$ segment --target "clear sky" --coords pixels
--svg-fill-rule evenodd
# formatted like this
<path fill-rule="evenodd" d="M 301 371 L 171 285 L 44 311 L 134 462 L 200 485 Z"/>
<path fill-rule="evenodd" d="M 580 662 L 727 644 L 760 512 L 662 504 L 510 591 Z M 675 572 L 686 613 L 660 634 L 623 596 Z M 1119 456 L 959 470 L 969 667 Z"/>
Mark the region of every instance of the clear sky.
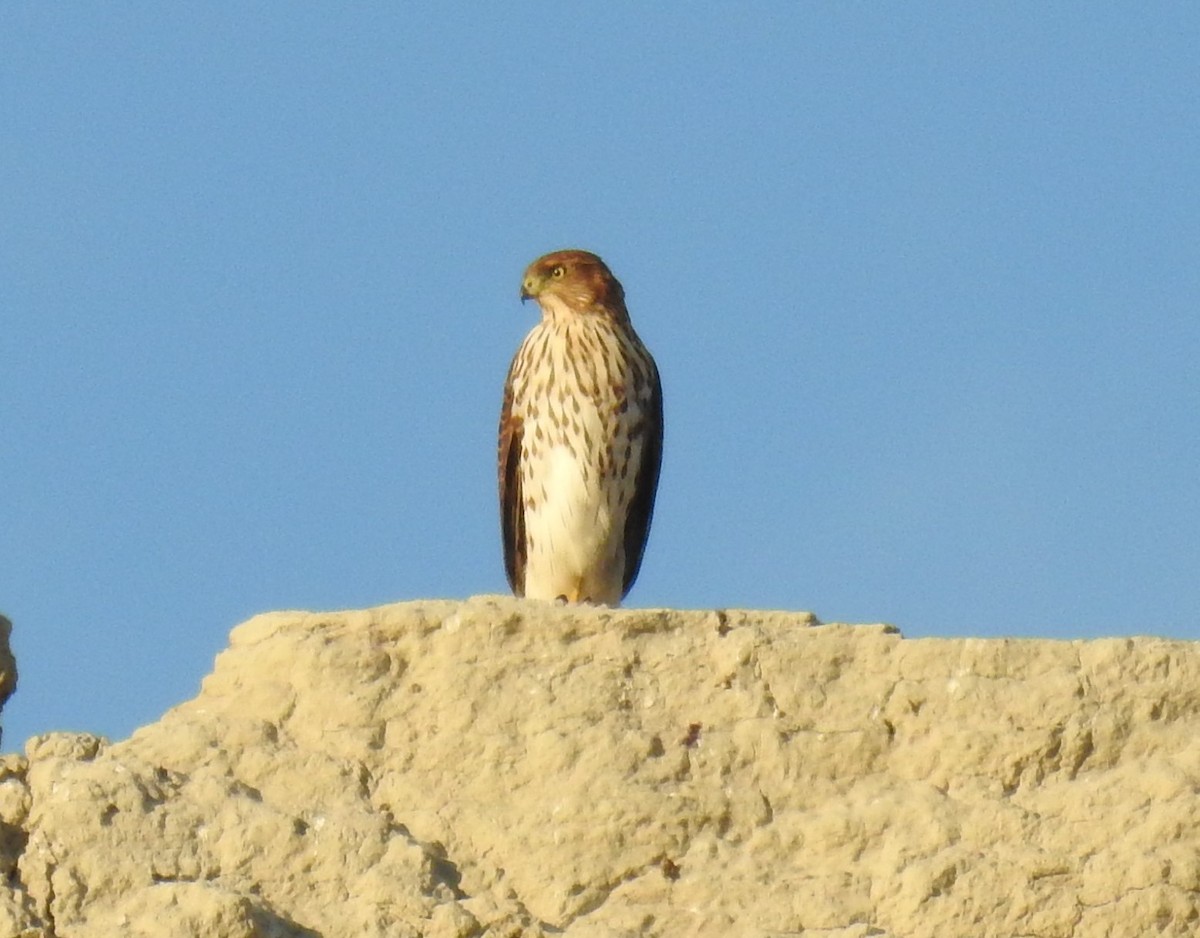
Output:
<path fill-rule="evenodd" d="M 234 624 L 267 609 L 350 609 L 403 600 L 505 591 L 495 491 L 495 432 L 505 368 L 537 311 L 517 300 L 524 265 L 548 250 L 577 246 L 601 253 L 625 286 L 634 323 L 659 362 L 666 398 L 666 451 L 654 528 L 630 606 L 808 608 L 826 620 L 894 622 L 909 636 L 1200 636 L 1200 12 L 1196 4 L 427 4 L 7 4 L 0 12 L 0 610 L 13 620 L 21 687 L 5 712 L 4 750 L 52 728 L 123 736 L 195 693 Z"/>

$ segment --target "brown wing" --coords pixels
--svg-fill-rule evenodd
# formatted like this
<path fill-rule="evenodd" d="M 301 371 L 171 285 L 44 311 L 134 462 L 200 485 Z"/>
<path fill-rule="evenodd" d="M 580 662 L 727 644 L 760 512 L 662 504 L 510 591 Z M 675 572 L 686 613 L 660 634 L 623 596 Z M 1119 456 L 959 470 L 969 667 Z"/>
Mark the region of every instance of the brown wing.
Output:
<path fill-rule="evenodd" d="M 516 596 L 524 596 L 526 545 L 523 502 L 519 467 L 522 433 L 522 420 L 512 415 L 512 368 L 506 384 L 499 429 L 498 476 L 502 537 L 506 574 L 511 589 Z"/>
<path fill-rule="evenodd" d="M 622 591 L 622 598 L 627 594 L 638 576 L 652 518 L 661 464 L 664 425 L 661 382 L 656 366 L 647 354 L 650 371 L 649 379 L 650 395 L 645 407 L 647 413 L 641 459 L 635 478 L 635 489 L 627 515 L 624 534 L 625 567 Z"/>

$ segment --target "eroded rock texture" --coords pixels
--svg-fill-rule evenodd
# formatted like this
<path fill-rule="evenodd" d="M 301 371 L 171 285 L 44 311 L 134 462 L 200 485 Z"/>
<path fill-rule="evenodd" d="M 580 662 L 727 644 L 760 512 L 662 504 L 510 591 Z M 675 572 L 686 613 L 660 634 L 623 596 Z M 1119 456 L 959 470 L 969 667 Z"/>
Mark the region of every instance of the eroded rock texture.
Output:
<path fill-rule="evenodd" d="M 1200 934 L 1200 645 L 1147 639 L 1064 642 L 905 639 L 884 626 L 820 625 L 806 614 L 570 609 L 486 596 L 465 602 L 416 602 L 348 613 L 274 613 L 239 626 L 198 696 L 121 743 L 68 733 L 39 737 L 0 764 L 0 935 L 66 938 L 161 935 L 233 938 L 547 936 L 978 936 L 1078 938 Z"/>

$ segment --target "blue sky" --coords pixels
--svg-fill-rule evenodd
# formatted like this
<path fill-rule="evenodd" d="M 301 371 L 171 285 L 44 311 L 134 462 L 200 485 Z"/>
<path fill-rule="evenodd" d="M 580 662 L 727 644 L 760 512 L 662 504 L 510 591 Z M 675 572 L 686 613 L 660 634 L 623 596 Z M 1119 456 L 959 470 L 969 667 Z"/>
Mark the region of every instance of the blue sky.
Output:
<path fill-rule="evenodd" d="M 624 284 L 635 324 L 660 363 L 668 433 L 655 525 L 631 606 L 808 608 L 827 620 L 895 622 L 908 636 L 1090 636 L 1144 634 L 1200 639 L 1200 7 L 1186 4 L 902 4 L 518 5 L 28 4 L 0 7 L 0 430 L 0 610 L 13 620 L 21 687 L 5 711 L 4 750 L 51 728 L 124 735 L 195 692 L 233 625 L 262 610 L 355 608 L 402 600 L 504 591 L 495 491 L 495 428 L 507 362 L 537 313 L 516 299 L 523 267 L 540 253 L 570 245 L 600 252 Z"/>

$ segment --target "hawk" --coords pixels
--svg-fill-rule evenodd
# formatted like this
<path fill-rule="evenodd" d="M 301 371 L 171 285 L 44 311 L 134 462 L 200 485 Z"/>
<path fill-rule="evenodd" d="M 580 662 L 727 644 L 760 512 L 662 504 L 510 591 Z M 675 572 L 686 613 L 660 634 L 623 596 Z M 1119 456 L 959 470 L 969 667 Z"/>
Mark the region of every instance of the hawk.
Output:
<path fill-rule="evenodd" d="M 539 258 L 525 270 L 520 297 L 537 300 L 542 317 L 522 342 L 508 371 L 500 422 L 498 472 L 502 532 L 507 579 L 515 595 L 562 602 L 619 605 L 638 575 L 651 521 L 660 469 L 663 429 L 661 385 L 655 361 L 632 328 L 622 287 L 599 256 L 582 250 L 563 250 Z"/>

